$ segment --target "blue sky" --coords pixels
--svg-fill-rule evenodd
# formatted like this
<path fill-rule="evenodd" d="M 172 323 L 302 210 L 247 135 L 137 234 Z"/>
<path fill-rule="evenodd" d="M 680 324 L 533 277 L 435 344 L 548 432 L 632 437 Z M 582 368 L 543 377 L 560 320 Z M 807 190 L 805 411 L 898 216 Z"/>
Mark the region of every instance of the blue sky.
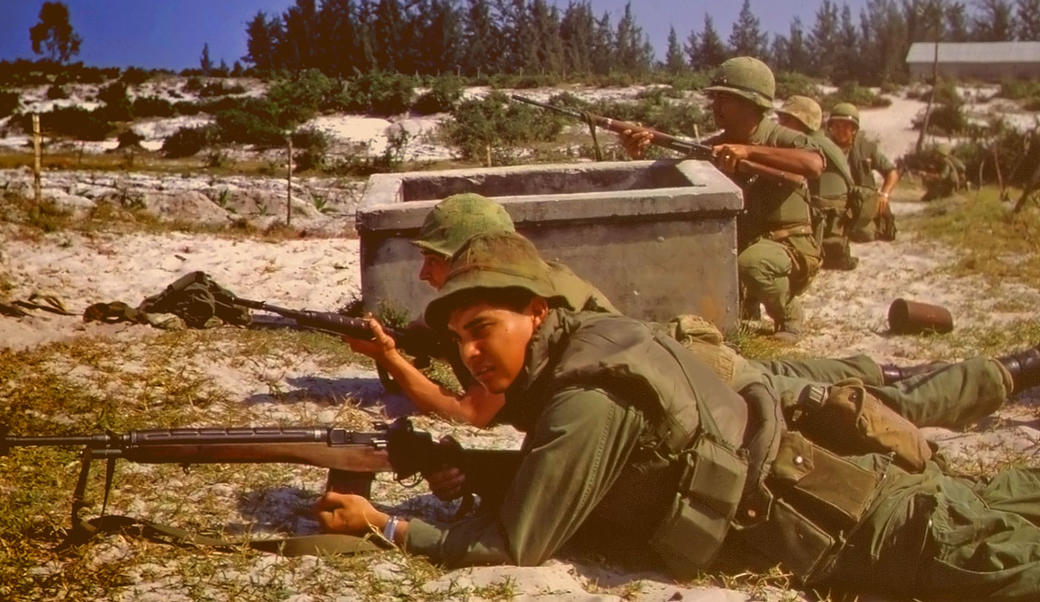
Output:
<path fill-rule="evenodd" d="M 230 66 L 246 53 L 245 24 L 260 10 L 272 15 L 280 14 L 296 0 L 66 0 L 72 25 L 83 40 L 78 58 L 87 65 L 179 69 L 197 67 L 203 46 L 208 43 L 212 60 L 217 65 L 222 58 Z M 631 0 L 633 12 L 657 50 L 658 58 L 663 58 L 669 27 L 674 27 L 682 42 L 692 30 L 701 30 L 705 11 L 711 14 L 721 37 L 726 38 L 741 6 L 741 0 Z M 28 30 L 37 22 L 42 0 L 0 0 L 0 60 L 34 59 Z M 797 2 L 789 0 L 752 0 L 751 5 L 766 31 L 786 33 L 793 16 L 800 16 L 806 27 L 810 27 L 820 0 Z M 608 11 L 615 26 L 623 13 L 626 0 L 591 0 L 597 17 Z M 856 19 L 865 0 L 847 0 Z M 550 0 L 562 8 L 568 0 Z"/>

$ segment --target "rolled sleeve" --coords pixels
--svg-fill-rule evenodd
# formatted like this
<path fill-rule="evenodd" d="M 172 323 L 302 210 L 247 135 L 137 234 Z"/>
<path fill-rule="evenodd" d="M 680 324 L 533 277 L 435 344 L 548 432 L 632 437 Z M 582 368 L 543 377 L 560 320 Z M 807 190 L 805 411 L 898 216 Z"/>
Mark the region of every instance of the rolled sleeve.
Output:
<path fill-rule="evenodd" d="M 546 405 L 525 446 L 528 451 L 498 511 L 470 518 L 445 527 L 438 527 L 417 519 L 410 523 L 406 549 L 451 566 L 498 564 L 536 565 L 545 561 L 570 539 L 607 493 L 623 470 L 644 426 L 644 417 L 637 410 L 618 403 L 605 391 L 597 389 L 575 388 L 557 392 Z"/>

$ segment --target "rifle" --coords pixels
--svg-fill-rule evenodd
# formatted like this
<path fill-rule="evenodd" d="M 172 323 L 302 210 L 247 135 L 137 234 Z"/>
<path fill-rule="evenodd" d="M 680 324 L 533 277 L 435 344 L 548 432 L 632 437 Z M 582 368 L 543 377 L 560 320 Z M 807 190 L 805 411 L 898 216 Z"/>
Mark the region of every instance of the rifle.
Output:
<path fill-rule="evenodd" d="M 266 302 L 241 298 L 236 296 L 231 302 L 253 309 L 274 313 L 293 320 L 298 327 L 323 332 L 337 336 L 346 335 L 355 338 L 367 339 L 371 337 L 368 319 L 345 316 L 339 313 L 308 310 L 295 310 L 270 304 Z M 423 361 L 428 362 L 429 357 L 440 357 L 444 355 L 433 332 L 427 329 L 401 329 L 383 325 L 384 332 L 393 339 L 398 347 L 419 359 L 416 364 L 423 368 Z"/>
<path fill-rule="evenodd" d="M 139 463 L 156 464 L 170 463 L 184 465 L 211 463 L 294 463 L 329 468 L 327 490 L 369 496 L 375 472 L 393 472 L 399 482 L 447 466 L 459 467 L 466 475 L 464 509 L 471 505 L 475 493 L 486 503 L 496 503 L 504 493 L 522 457 L 518 450 L 483 450 L 465 449 L 451 437 L 436 443 L 429 432 L 415 430 L 408 418 L 399 418 L 390 424 L 377 423 L 374 431 L 362 432 L 333 427 L 308 426 L 304 427 L 185 428 L 147 430 L 72 436 L 9 436 L 5 428 L 0 433 L 0 456 L 7 456 L 12 448 L 34 446 L 70 446 L 83 448 L 81 470 L 73 498 L 73 525 L 80 524 L 79 513 L 87 505 L 84 501 L 90 466 L 93 460 L 106 460 L 105 507 L 113 476 L 115 460 L 120 458 Z"/>
<path fill-rule="evenodd" d="M 658 146 L 681 153 L 691 158 L 702 160 L 713 161 L 715 157 L 713 148 L 689 138 L 676 136 L 648 127 L 591 113 L 543 103 L 524 96 L 514 94 L 510 96 L 514 100 L 587 121 L 590 127 L 599 126 L 619 134 L 627 130 L 648 130 L 652 135 L 651 142 Z M 796 186 L 806 185 L 806 180 L 804 176 L 748 160 L 742 160 L 737 163 L 736 171 L 744 175 L 765 177 Z"/>

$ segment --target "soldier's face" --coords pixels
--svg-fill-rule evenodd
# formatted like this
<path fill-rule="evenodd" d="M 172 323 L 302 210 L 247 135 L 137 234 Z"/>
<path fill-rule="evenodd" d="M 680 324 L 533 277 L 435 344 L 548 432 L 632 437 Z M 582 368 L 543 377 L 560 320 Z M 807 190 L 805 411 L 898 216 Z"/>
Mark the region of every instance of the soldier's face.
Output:
<path fill-rule="evenodd" d="M 804 125 L 797 119 L 789 114 L 777 112 L 778 122 L 780 125 L 796 131 L 804 131 Z"/>
<path fill-rule="evenodd" d="M 427 251 L 422 252 L 423 261 L 419 276 L 420 279 L 427 282 L 434 288 L 439 290 L 444 284 L 450 271 L 450 259 L 439 254 Z"/>
<path fill-rule="evenodd" d="M 492 393 L 504 393 L 522 371 L 525 363 L 527 346 L 534 332 L 543 321 L 548 310 L 546 300 L 534 296 L 525 308 L 518 311 L 481 301 L 454 309 L 448 321 L 448 327 L 459 350 L 460 358 L 472 375 Z"/>
<path fill-rule="evenodd" d="M 831 139 L 839 146 L 845 148 L 851 146 L 858 128 L 853 122 L 843 119 L 835 119 L 828 122 L 828 129 Z"/>

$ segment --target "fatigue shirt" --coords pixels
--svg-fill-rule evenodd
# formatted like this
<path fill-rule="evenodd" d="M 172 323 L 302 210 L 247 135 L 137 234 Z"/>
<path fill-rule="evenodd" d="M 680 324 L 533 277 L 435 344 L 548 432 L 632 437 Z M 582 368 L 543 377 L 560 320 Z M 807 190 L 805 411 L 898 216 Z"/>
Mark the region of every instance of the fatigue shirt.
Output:
<path fill-rule="evenodd" d="M 810 224 L 809 196 L 806 188 L 767 178 L 734 174 L 733 178 L 744 193 L 744 212 L 738 220 L 739 248 L 744 248 L 759 238 L 773 231 Z M 817 144 L 804 134 L 781 126 L 764 115 L 749 140 L 738 140 L 724 132 L 708 140 L 705 144 L 714 145 L 729 143 L 812 150 L 822 154 Z"/>
<path fill-rule="evenodd" d="M 548 261 L 550 280 L 559 297 L 563 299 L 567 308 L 576 311 L 599 311 L 617 314 L 621 313 L 601 291 L 589 282 L 580 277 L 562 263 Z M 452 344 L 446 344 L 444 349 L 445 359 L 451 366 L 462 387 L 466 389 L 476 383 L 469 371 L 462 362 L 456 346 Z"/>
<path fill-rule="evenodd" d="M 818 130 L 809 134 L 810 139 L 818 145 L 826 160 L 826 166 L 819 179 L 810 181 L 809 187 L 813 197 L 818 197 L 828 200 L 845 200 L 852 185 L 854 184 L 849 165 L 844 152 L 821 131 Z"/>
<path fill-rule="evenodd" d="M 855 184 L 877 190 L 877 185 L 874 178 L 873 171 L 877 171 L 882 174 L 886 174 L 897 167 L 888 158 L 880 152 L 877 142 L 866 138 L 862 131 L 858 131 L 848 152 L 848 162 Z"/>
<path fill-rule="evenodd" d="M 553 309 L 530 340 L 524 369 L 507 392 L 505 412 L 515 426 L 527 433 L 523 446 L 525 456 L 499 508 L 441 528 L 417 519 L 410 522 L 405 548 L 451 566 L 506 563 L 533 566 L 547 559 L 583 527 L 605 529 L 625 542 L 644 543 L 676 494 L 678 471 L 666 454 L 690 444 L 700 428 L 699 405 L 708 408 L 725 440 L 740 442 L 748 414 L 743 400 L 672 339 L 654 336 L 647 325 L 623 316 Z"/>

